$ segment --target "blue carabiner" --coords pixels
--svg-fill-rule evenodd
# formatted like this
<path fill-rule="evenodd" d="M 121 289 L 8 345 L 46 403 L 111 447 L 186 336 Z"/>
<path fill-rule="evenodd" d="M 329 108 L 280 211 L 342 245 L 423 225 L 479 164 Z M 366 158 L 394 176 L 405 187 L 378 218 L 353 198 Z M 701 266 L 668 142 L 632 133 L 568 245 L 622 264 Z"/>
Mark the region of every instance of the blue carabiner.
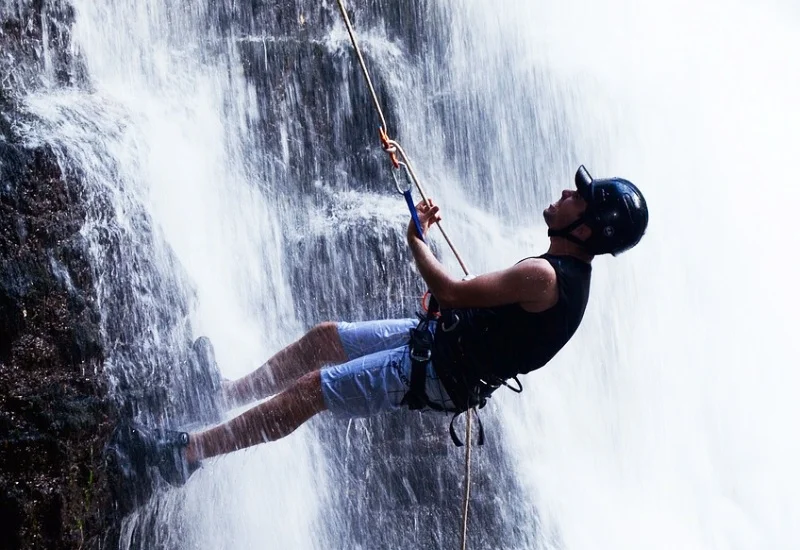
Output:
<path fill-rule="evenodd" d="M 410 188 L 403 192 L 403 195 L 406 200 L 411 216 L 415 224 L 417 231 L 418 236 L 425 242 L 425 240 L 422 229 L 419 219 L 416 207 L 414 204 Z"/>

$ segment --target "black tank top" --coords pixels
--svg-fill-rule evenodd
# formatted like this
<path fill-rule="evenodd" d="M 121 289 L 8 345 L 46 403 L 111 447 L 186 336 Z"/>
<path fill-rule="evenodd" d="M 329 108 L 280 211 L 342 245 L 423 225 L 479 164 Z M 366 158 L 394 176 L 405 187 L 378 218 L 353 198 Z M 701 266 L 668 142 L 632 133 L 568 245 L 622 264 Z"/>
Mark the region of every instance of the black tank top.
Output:
<path fill-rule="evenodd" d="M 583 317 L 589 296 L 591 272 L 591 265 L 571 256 L 545 254 L 538 257 L 548 261 L 556 272 L 558 288 L 558 302 L 547 310 L 535 313 L 526 311 L 518 304 L 486 308 L 444 309 L 435 334 L 433 361 L 434 366 L 448 364 L 452 367 L 465 368 L 470 378 L 479 378 L 488 381 L 498 378 L 504 380 L 538 369 L 550 361 L 575 333 Z M 451 325 L 457 314 L 460 321 L 454 330 L 448 332 L 442 329 Z"/>

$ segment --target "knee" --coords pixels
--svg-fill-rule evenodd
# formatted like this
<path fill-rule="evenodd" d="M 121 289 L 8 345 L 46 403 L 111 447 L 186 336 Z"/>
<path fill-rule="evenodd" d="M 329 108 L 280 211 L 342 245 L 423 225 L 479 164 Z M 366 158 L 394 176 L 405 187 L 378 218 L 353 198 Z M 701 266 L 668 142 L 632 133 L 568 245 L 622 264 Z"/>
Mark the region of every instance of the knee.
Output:
<path fill-rule="evenodd" d="M 317 370 L 307 373 L 298 379 L 295 385 L 298 391 L 303 394 L 307 395 L 321 392 L 321 387 L 322 383 L 321 378 L 321 372 Z"/>
<path fill-rule="evenodd" d="M 323 322 L 314 326 L 307 334 L 308 339 L 313 341 L 330 342 L 331 339 L 338 338 L 338 331 L 337 324 L 333 322 Z"/>
<path fill-rule="evenodd" d="M 330 363 L 339 363 L 346 360 L 346 356 L 340 338 L 337 324 L 332 322 L 323 322 L 313 327 L 305 336 L 301 342 L 301 350 L 306 356 L 306 360 L 316 363 L 320 365 Z"/>
<path fill-rule="evenodd" d="M 326 409 L 322 389 L 321 371 L 314 371 L 302 376 L 296 383 L 294 387 L 295 395 L 293 400 L 295 405 L 298 405 L 312 414 L 315 414 Z"/>

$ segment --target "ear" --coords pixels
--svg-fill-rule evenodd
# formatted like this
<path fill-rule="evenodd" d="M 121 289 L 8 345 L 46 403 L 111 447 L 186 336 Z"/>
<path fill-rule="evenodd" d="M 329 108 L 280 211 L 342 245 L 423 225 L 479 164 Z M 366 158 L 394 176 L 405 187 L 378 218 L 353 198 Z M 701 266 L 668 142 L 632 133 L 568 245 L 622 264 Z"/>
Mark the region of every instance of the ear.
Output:
<path fill-rule="evenodd" d="M 572 231 L 572 234 L 584 241 L 590 237 L 592 233 L 592 231 L 586 224 L 582 224 L 578 227 Z"/>

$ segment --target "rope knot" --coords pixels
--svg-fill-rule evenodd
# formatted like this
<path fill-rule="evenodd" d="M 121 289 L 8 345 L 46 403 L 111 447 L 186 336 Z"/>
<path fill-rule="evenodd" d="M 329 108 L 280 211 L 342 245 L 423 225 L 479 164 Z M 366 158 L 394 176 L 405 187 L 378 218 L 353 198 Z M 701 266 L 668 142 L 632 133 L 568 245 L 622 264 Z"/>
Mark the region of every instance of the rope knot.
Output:
<path fill-rule="evenodd" d="M 388 136 L 383 127 L 380 127 L 379 130 L 380 139 L 384 150 L 390 157 L 392 163 L 395 169 L 399 168 L 400 164 L 397 155 L 397 147 L 393 143 L 393 142 Z"/>

